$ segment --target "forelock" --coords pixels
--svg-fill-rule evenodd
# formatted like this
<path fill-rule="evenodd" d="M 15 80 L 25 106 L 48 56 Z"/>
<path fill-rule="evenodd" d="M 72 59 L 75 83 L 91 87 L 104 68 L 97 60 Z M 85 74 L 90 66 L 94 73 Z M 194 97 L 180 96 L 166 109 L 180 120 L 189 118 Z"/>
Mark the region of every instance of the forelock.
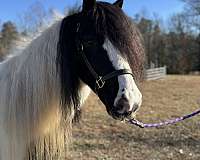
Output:
<path fill-rule="evenodd" d="M 124 13 L 122 9 L 106 2 L 98 2 L 96 8 L 95 19 L 96 17 L 96 29 L 97 33 L 101 36 L 103 35 L 105 39 L 108 38 L 111 42 L 120 52 L 119 52 L 122 56 L 128 60 L 133 73 L 135 75 L 136 79 L 140 79 L 142 75 L 142 73 L 144 62 L 144 53 L 143 40 L 141 35 L 136 26 L 133 22 L 131 18 L 130 18 Z"/>

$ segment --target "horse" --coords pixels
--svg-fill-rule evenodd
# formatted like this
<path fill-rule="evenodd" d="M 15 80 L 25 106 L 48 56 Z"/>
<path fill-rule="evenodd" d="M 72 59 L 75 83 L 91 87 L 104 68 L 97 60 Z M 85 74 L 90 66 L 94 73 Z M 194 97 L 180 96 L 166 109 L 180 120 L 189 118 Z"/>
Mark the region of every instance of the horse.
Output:
<path fill-rule="evenodd" d="M 65 16 L 64 18 L 54 23 L 26 45 L 20 50 L 12 50 L 17 53 L 8 58 L 0 64 L 0 160 L 44 160 L 65 159 L 70 141 L 72 127 L 74 118 L 79 114 L 81 108 L 91 91 L 94 91 L 99 98 L 104 104 L 109 115 L 115 119 L 122 120 L 134 114 L 140 108 L 142 101 L 142 95 L 137 85 L 137 81 L 142 77 L 142 73 L 144 61 L 144 50 L 142 37 L 138 30 L 129 17 L 122 11 L 123 0 L 118 0 L 112 4 L 107 2 L 98 2 L 95 0 L 83 0 L 82 8 L 74 14 Z"/>

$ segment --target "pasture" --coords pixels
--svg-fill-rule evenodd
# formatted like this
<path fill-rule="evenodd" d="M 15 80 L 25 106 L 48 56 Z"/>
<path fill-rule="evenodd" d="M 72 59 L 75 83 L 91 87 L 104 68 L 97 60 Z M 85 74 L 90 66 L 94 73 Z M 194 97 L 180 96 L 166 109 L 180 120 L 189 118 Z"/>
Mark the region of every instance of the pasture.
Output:
<path fill-rule="evenodd" d="M 81 121 L 73 128 L 73 144 L 71 150 L 69 159 L 72 160 L 147 160 L 200 160 L 200 116 L 187 120 L 178 124 L 160 128 L 148 129 L 142 129 L 122 123 L 113 119 L 107 115 L 105 108 L 97 98 L 97 97 L 92 94 L 84 107 Z M 143 104 L 137 115 L 137 118 L 145 122 L 157 122 L 160 120 L 165 120 L 186 114 L 192 112 L 200 107 L 200 76 L 167 76 L 165 79 L 152 81 L 145 81 L 140 85 L 143 95 Z"/>

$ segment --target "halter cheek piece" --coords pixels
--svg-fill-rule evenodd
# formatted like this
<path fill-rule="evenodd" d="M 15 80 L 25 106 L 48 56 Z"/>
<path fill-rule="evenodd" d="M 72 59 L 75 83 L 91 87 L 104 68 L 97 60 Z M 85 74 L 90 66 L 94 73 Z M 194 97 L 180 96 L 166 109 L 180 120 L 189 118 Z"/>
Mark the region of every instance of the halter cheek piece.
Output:
<path fill-rule="evenodd" d="M 84 62 L 92 75 L 94 77 L 95 81 L 95 91 L 97 92 L 99 90 L 103 88 L 107 80 L 111 79 L 118 76 L 128 74 L 132 76 L 133 77 L 134 77 L 131 71 L 127 69 L 124 69 L 116 70 L 112 72 L 105 75 L 101 75 L 97 74 L 97 73 L 94 69 L 86 56 L 84 52 L 84 48 L 85 48 L 84 44 L 94 44 L 96 43 L 91 41 L 87 42 L 83 42 L 80 38 L 78 32 L 79 34 L 80 24 L 79 22 L 77 25 L 77 36 L 76 43 L 78 50 L 78 52 Z"/>

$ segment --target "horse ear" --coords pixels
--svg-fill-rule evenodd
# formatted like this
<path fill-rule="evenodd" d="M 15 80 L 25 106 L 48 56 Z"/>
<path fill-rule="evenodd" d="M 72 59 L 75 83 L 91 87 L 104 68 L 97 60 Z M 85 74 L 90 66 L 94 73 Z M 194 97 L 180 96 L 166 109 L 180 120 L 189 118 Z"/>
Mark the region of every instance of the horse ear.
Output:
<path fill-rule="evenodd" d="M 118 0 L 114 3 L 112 4 L 116 6 L 122 8 L 123 4 L 123 0 Z"/>
<path fill-rule="evenodd" d="M 94 9 L 96 5 L 96 0 L 83 0 L 83 11 L 85 11 L 94 10 Z"/>

